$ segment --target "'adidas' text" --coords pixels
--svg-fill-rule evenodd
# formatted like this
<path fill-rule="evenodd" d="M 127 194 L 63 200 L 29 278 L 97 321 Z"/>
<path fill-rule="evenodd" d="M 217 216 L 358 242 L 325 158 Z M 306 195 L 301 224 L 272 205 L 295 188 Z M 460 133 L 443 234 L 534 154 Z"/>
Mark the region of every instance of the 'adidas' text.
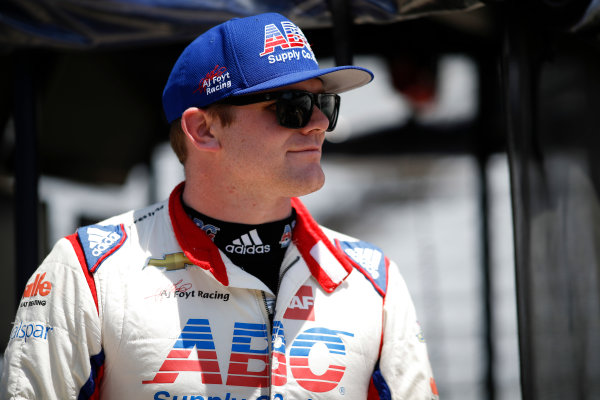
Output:
<path fill-rule="evenodd" d="M 226 251 L 230 253 L 241 254 L 261 254 L 270 252 L 270 245 L 264 245 L 261 240 L 255 228 L 247 234 L 242 235 L 239 239 L 232 240 L 232 244 L 226 246 Z"/>
<path fill-rule="evenodd" d="M 116 232 L 109 232 L 96 228 L 88 228 L 88 238 L 90 243 L 89 245 L 92 250 L 92 254 L 96 257 L 100 256 L 101 254 L 116 242 L 122 238 Z"/>

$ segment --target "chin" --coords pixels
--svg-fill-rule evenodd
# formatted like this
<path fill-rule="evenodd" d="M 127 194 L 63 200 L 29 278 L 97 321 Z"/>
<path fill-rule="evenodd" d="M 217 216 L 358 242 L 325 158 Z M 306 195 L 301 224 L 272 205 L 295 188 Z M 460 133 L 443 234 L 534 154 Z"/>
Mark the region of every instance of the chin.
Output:
<path fill-rule="evenodd" d="M 320 174 L 316 174 L 309 179 L 304 179 L 300 182 L 296 182 L 293 186 L 291 191 L 294 193 L 289 197 L 298 197 L 310 194 L 317 191 L 323 187 L 325 182 L 325 177 L 321 169 L 319 169 Z"/>
<path fill-rule="evenodd" d="M 304 192 L 296 195 L 293 197 L 298 197 L 310 194 L 315 192 L 319 190 L 323 187 L 323 183 L 319 185 L 317 187 L 317 185 L 311 188 L 307 188 Z"/>

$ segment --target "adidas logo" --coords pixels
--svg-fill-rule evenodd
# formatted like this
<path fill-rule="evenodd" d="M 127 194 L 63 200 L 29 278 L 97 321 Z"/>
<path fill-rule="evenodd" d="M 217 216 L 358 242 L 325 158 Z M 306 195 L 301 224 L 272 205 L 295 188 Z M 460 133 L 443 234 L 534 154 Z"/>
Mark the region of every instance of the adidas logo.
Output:
<path fill-rule="evenodd" d="M 255 228 L 247 234 L 242 235 L 239 239 L 232 240 L 232 244 L 226 246 L 226 251 L 230 253 L 241 254 L 261 254 L 270 252 L 270 245 L 264 245 L 261 240 Z"/>
<path fill-rule="evenodd" d="M 375 249 L 369 248 L 349 248 L 344 251 L 360 265 L 367 270 L 368 273 L 375 279 L 379 279 L 379 269 L 383 254 Z"/>
<path fill-rule="evenodd" d="M 99 257 L 105 251 L 121 239 L 121 236 L 115 232 L 102 230 L 94 227 L 91 227 L 87 229 L 88 240 L 89 242 L 89 247 L 92 251 L 92 256 Z"/>

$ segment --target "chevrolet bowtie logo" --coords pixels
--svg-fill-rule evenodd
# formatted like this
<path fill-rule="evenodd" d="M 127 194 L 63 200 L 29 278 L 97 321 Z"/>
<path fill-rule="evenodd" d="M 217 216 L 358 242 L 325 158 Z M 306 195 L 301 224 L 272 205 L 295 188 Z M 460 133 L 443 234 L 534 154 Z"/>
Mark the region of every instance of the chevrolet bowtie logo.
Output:
<path fill-rule="evenodd" d="M 162 258 L 150 258 L 148 261 L 147 266 L 151 266 L 164 268 L 168 271 L 183 269 L 188 265 L 193 265 L 193 264 L 182 251 L 177 253 L 167 254 Z"/>

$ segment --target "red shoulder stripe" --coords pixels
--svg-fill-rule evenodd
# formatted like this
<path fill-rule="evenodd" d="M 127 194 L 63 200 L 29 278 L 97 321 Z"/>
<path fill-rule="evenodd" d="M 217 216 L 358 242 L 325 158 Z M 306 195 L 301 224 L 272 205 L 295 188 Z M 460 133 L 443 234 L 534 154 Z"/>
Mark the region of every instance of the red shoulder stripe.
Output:
<path fill-rule="evenodd" d="M 99 314 L 98 300 L 96 287 L 94 279 L 87 265 L 86 259 L 82 248 L 78 238 L 77 234 L 73 234 L 66 237 L 66 239 L 70 241 L 76 254 L 85 277 L 87 282 L 95 304 L 97 310 Z"/>

